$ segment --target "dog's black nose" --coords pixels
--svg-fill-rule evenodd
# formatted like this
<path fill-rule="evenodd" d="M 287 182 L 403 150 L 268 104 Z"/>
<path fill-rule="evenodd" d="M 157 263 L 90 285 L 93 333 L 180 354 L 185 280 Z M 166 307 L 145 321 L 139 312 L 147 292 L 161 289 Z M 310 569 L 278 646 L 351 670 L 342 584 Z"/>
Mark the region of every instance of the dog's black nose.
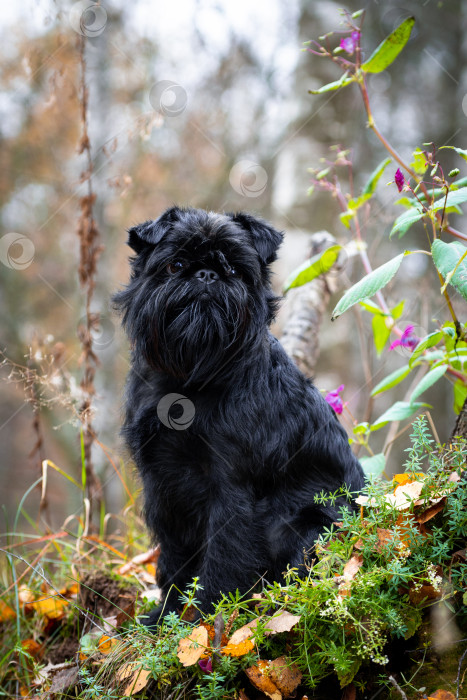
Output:
<path fill-rule="evenodd" d="M 202 269 L 195 272 L 195 277 L 199 280 L 209 284 L 219 279 L 219 275 L 215 271 L 208 269 Z"/>

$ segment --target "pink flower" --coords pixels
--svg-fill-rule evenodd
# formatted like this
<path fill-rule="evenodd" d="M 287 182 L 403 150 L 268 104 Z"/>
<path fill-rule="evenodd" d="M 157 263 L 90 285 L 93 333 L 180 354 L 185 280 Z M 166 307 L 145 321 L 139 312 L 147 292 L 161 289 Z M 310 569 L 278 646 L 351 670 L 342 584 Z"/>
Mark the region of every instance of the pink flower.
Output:
<path fill-rule="evenodd" d="M 420 341 L 420 338 L 414 334 L 414 325 L 408 325 L 403 332 L 401 337 L 393 342 L 390 346 L 389 350 L 392 350 L 398 346 L 406 347 L 413 351 Z"/>
<path fill-rule="evenodd" d="M 399 167 L 395 173 L 395 177 L 394 180 L 399 192 L 401 192 L 403 188 L 405 183 L 405 179 L 404 176 L 401 171 Z"/>
<path fill-rule="evenodd" d="M 342 414 L 343 410 L 343 403 L 341 397 L 339 396 L 339 392 L 343 391 L 346 385 L 340 385 L 337 390 L 326 393 L 325 399 L 328 403 L 334 410 L 338 415 Z"/>
<path fill-rule="evenodd" d="M 350 55 L 354 53 L 359 41 L 360 35 L 359 31 L 354 31 L 350 36 L 342 39 L 340 43 L 340 47 Z"/>
<path fill-rule="evenodd" d="M 199 665 L 201 669 L 204 673 L 211 673 L 212 671 L 212 661 L 211 657 L 206 659 L 202 659 L 198 661 Z"/>

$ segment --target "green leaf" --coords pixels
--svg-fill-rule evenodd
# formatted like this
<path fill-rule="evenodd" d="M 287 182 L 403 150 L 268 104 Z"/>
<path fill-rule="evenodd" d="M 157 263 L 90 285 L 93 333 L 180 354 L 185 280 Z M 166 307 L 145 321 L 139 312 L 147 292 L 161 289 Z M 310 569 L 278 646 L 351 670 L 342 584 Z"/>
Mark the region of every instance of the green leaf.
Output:
<path fill-rule="evenodd" d="M 426 353 L 417 357 L 410 365 L 412 369 L 417 366 L 419 366 L 424 363 L 432 365 L 434 363 L 444 363 L 447 358 L 444 349 L 430 352 L 426 352 Z"/>
<path fill-rule="evenodd" d="M 438 149 L 440 150 L 445 149 L 449 149 L 453 150 L 460 155 L 463 159 L 467 161 L 467 150 L 461 149 L 457 147 L 451 146 L 443 146 Z"/>
<path fill-rule="evenodd" d="M 389 282 L 397 272 L 405 255 L 409 254 L 409 251 L 405 251 L 376 269 L 367 275 L 348 290 L 340 300 L 336 306 L 332 314 L 332 320 L 334 320 L 355 304 L 365 300 L 372 296 Z"/>
<path fill-rule="evenodd" d="M 431 370 L 425 375 L 417 385 L 412 393 L 410 399 L 410 403 L 412 403 L 425 391 L 429 388 L 441 378 L 446 372 L 448 368 L 448 364 L 442 364 Z"/>
<path fill-rule="evenodd" d="M 391 315 L 395 321 L 396 320 L 399 319 L 402 314 L 404 309 L 405 301 L 403 300 L 393 308 L 391 312 Z"/>
<path fill-rule="evenodd" d="M 436 239 L 432 245 L 432 254 L 434 263 L 446 282 L 454 286 L 461 295 L 467 300 L 467 258 L 462 256 L 466 255 L 467 248 L 458 242 L 449 243 Z"/>
<path fill-rule="evenodd" d="M 363 63 L 361 67 L 364 72 L 371 73 L 377 73 L 386 69 L 397 57 L 402 49 L 408 41 L 415 22 L 415 17 L 410 17 L 404 21 L 389 35 L 385 38 L 381 44 L 377 47 L 368 60 Z"/>
<path fill-rule="evenodd" d="M 375 303 L 368 299 L 369 300 L 361 301 L 359 302 L 362 307 L 370 313 L 375 314 L 384 314 L 385 312 Z"/>
<path fill-rule="evenodd" d="M 349 209 L 340 214 L 339 217 L 341 221 L 346 228 L 350 228 L 350 222 L 354 217 L 356 213 L 356 210 L 353 210 Z"/>
<path fill-rule="evenodd" d="M 322 179 L 330 172 L 331 168 L 330 166 L 319 171 L 315 176 L 318 181 Z"/>
<path fill-rule="evenodd" d="M 390 336 L 392 323 L 392 318 L 385 314 L 375 314 L 372 319 L 372 327 L 375 347 L 378 357 L 380 357 Z M 388 320 L 391 321 L 391 326 L 388 326 Z"/>
<path fill-rule="evenodd" d="M 371 429 L 374 431 L 379 429 L 389 422 L 400 421 L 410 417 L 419 410 L 426 407 L 430 408 L 432 407 L 425 403 L 411 403 L 399 401 L 395 403 L 374 422 Z"/>
<path fill-rule="evenodd" d="M 424 175 L 427 169 L 427 164 L 426 157 L 423 151 L 418 147 L 413 153 L 413 160 L 410 165 L 410 166 L 416 173 L 420 175 Z"/>
<path fill-rule="evenodd" d="M 419 206 L 414 206 L 409 209 L 401 214 L 396 220 L 392 228 L 390 234 L 391 238 L 395 233 L 399 233 L 399 238 L 402 238 L 408 230 L 412 225 L 423 217 L 424 213 Z"/>
<path fill-rule="evenodd" d="M 414 198 L 410 198 L 406 196 L 399 198 L 395 203 L 396 205 L 400 205 L 409 208 L 413 207 L 416 203 L 416 201 Z"/>
<path fill-rule="evenodd" d="M 450 186 L 450 192 L 456 191 L 462 188 L 467 186 L 467 177 L 464 177 L 459 180 Z M 437 188 L 428 191 L 431 199 L 440 196 L 445 192 L 445 188 Z M 423 192 L 419 192 L 418 197 L 422 202 L 426 202 L 426 198 Z M 415 204 L 416 200 L 412 199 L 413 203 Z"/>
<path fill-rule="evenodd" d="M 454 390 L 454 406 L 453 404 L 454 412 L 458 415 L 461 411 L 465 401 L 467 397 L 467 386 L 462 379 L 458 379 L 455 383 L 453 388 Z"/>
<path fill-rule="evenodd" d="M 467 350 L 465 347 L 459 348 L 458 347 L 447 354 L 447 360 L 454 365 L 457 362 L 458 365 L 464 365 L 467 361 Z"/>
<path fill-rule="evenodd" d="M 409 367 L 413 368 L 414 363 L 422 354 L 425 350 L 436 345 L 443 337 L 442 331 L 436 331 L 429 334 L 419 342 L 409 359 Z"/>
<path fill-rule="evenodd" d="M 337 90 L 350 84 L 355 81 L 355 75 L 350 76 L 346 71 L 339 80 L 325 85 L 320 88 L 316 90 L 308 90 L 309 94 L 320 94 L 331 91 Z"/>
<path fill-rule="evenodd" d="M 415 207 L 419 206 L 419 202 L 413 197 L 407 195 L 397 200 L 394 204 L 399 204 L 408 207 Z M 450 192 L 457 191 L 467 186 L 467 177 L 464 177 L 450 185 Z M 428 190 L 430 200 L 445 194 L 445 188 L 437 188 Z M 417 196 L 420 201 L 424 203 L 426 202 L 426 198 L 423 192 L 419 192 Z M 444 202 L 444 196 L 442 201 Z"/>
<path fill-rule="evenodd" d="M 374 387 L 371 393 L 371 396 L 375 396 L 379 394 L 392 388 L 401 382 L 407 377 L 411 370 L 411 367 L 405 366 L 391 373 Z"/>
<path fill-rule="evenodd" d="M 383 453 L 379 453 L 369 457 L 361 457 L 360 462 L 365 476 L 380 476 L 383 472 L 385 468 L 386 462 L 385 457 Z"/>
<path fill-rule="evenodd" d="M 369 429 L 369 423 L 367 422 L 362 422 L 364 423 L 360 423 L 353 427 L 353 432 L 355 435 L 367 433 Z"/>
<path fill-rule="evenodd" d="M 467 201 L 467 187 L 463 187 L 459 189 L 454 191 L 449 191 L 447 198 L 444 196 L 434 202 L 431 207 L 433 211 L 437 211 L 444 208 L 445 205 L 447 207 L 456 206 L 466 201 Z"/>
<path fill-rule="evenodd" d="M 387 158 L 379 164 L 371 174 L 362 192 L 362 195 L 372 195 L 376 188 L 377 184 L 383 173 L 385 169 L 392 160 L 392 158 Z"/>
<path fill-rule="evenodd" d="M 354 199 L 350 199 L 348 203 L 348 206 L 350 210 L 355 211 L 371 198 L 371 194 L 370 193 L 364 194 L 362 193 L 358 198 Z"/>
<path fill-rule="evenodd" d="M 359 197 L 350 199 L 348 203 L 348 210 L 340 214 L 340 218 L 343 224 L 349 229 L 351 219 L 355 216 L 355 212 L 366 202 L 371 198 L 374 193 L 378 182 L 387 166 L 392 160 L 391 158 L 386 158 L 383 162 L 379 164 L 369 177 L 362 192 Z"/>
<path fill-rule="evenodd" d="M 324 274 L 330 270 L 336 261 L 342 248 L 342 245 L 334 245 L 326 249 L 319 254 L 314 256 L 292 272 L 287 279 L 284 286 L 284 293 L 292 288 L 301 286 L 311 281 L 320 275 Z"/>

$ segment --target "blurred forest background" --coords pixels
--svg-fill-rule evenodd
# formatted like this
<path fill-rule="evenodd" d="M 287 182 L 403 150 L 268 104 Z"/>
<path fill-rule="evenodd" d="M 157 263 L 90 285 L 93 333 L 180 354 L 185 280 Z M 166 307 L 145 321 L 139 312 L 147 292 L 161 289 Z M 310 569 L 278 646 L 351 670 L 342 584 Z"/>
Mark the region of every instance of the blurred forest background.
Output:
<path fill-rule="evenodd" d="M 130 478 L 118 435 L 122 392 L 128 365 L 128 346 L 110 306 L 110 295 L 128 279 L 126 228 L 148 218 L 155 218 L 172 203 L 216 210 L 248 210 L 262 215 L 287 233 L 274 283 L 278 292 L 287 274 L 305 258 L 309 234 L 326 228 L 340 240 L 347 239 L 336 202 L 323 192 L 308 196 L 309 167 L 318 167 L 333 143 L 352 149 L 357 190 L 386 154 L 366 126 L 363 105 L 357 88 L 313 97 L 307 91 L 339 77 L 338 68 L 302 50 L 303 43 L 338 26 L 340 2 L 301 0 L 174 0 L 108 0 L 89 19 L 85 39 L 75 18 L 93 3 L 62 0 L 25 0 L 4 5 L 0 14 L 0 201 L 1 349 L 10 362 L 2 366 L 0 414 L 1 455 L 0 490 L 7 518 L 14 514 L 23 495 L 40 474 L 40 461 L 47 457 L 80 481 L 81 465 L 77 406 L 81 402 L 82 348 L 76 331 L 85 316 L 85 295 L 78 278 L 80 201 L 90 184 L 80 176 L 87 168 L 86 153 L 81 153 L 80 45 L 84 42 L 89 103 L 88 122 L 93 169 L 94 213 L 103 249 L 98 260 L 92 310 L 102 318 L 93 340 L 100 365 L 96 370 L 93 424 L 100 442 L 93 445 L 93 460 L 102 482 L 108 510 L 119 510 L 126 499 L 112 462 Z M 366 7 L 362 50 L 367 54 L 408 15 L 417 17 L 414 33 L 401 58 L 387 71 L 369 78 L 370 97 L 378 127 L 406 159 L 423 141 L 467 147 L 467 5 L 459 0 L 424 0 L 352 2 L 344 6 L 351 11 Z M 362 354 L 380 371 L 374 383 L 401 364 L 397 351 L 385 350 L 381 362 L 374 359 L 369 318 L 365 318 L 364 343 L 358 337 L 355 315 L 349 312 L 332 325 L 327 318 L 321 331 L 321 352 L 315 383 L 327 391 L 346 384 L 344 398 L 355 418 L 362 418 L 370 390 L 363 369 Z M 401 325 L 414 324 L 417 335 L 424 335 L 436 326 L 436 310 L 442 307 L 438 281 L 424 256 L 412 256 L 403 264 L 404 295 L 408 297 Z M 387 169 L 368 226 L 369 255 L 374 267 L 403 248 L 388 238 L 398 192 L 383 185 L 394 176 Z M 56 528 L 79 504 L 80 495 L 56 473 L 48 473 L 49 523 Z M 447 439 L 453 426 L 452 393 L 439 382 L 427 396 L 441 441 Z M 43 383 L 25 385 L 12 363 L 46 372 L 51 357 L 55 361 Z M 390 455 L 394 470 L 407 444 L 407 432 Z M 36 488 L 29 496 L 24 508 L 35 517 L 40 495 Z M 397 280 L 387 291 L 391 307 L 402 298 Z M 353 281 L 363 273 L 357 260 L 345 270 Z M 395 398 L 380 397 L 374 411 L 379 415 Z M 412 249 L 425 238 L 421 224 L 409 243 Z M 448 151 L 443 151 L 447 169 L 459 165 Z M 278 334 L 288 308 L 285 304 L 275 329 Z M 455 224 L 464 231 L 465 218 Z"/>

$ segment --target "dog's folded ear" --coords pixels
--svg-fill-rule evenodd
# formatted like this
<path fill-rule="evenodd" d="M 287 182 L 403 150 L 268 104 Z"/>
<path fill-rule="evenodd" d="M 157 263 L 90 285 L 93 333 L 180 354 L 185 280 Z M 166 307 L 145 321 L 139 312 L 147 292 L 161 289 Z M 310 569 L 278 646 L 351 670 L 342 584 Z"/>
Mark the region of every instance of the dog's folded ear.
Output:
<path fill-rule="evenodd" d="M 171 225 L 178 219 L 178 215 L 181 209 L 175 206 L 168 209 L 156 220 L 149 220 L 133 227 L 128 230 L 128 239 L 127 243 L 136 253 L 140 253 L 146 247 L 153 246 L 160 242 L 169 230 Z"/>
<path fill-rule="evenodd" d="M 278 231 L 267 222 L 248 213 L 239 212 L 225 214 L 248 232 L 253 246 L 256 250 L 261 260 L 265 264 L 271 264 L 276 258 L 277 250 L 282 242 L 283 238 L 283 233 Z"/>

